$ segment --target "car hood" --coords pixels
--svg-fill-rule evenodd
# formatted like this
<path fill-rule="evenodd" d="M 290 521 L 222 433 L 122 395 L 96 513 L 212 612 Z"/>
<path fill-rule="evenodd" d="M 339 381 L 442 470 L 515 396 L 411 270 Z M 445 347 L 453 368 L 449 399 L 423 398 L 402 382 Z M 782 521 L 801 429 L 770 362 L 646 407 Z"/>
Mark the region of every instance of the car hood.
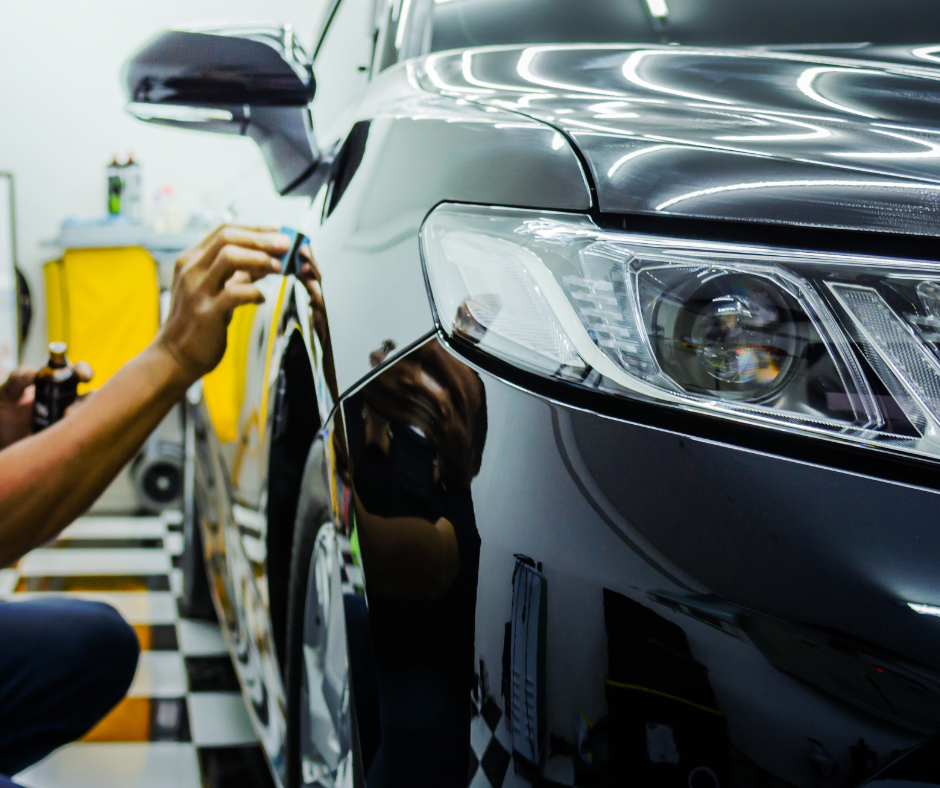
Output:
<path fill-rule="evenodd" d="M 592 175 L 601 212 L 663 215 L 936 235 L 940 216 L 940 46 L 902 48 L 864 46 L 806 49 L 709 49 L 675 46 L 543 45 L 478 49 L 434 54 L 418 62 L 416 73 L 425 90 L 514 111 L 555 126 L 577 145 Z"/>

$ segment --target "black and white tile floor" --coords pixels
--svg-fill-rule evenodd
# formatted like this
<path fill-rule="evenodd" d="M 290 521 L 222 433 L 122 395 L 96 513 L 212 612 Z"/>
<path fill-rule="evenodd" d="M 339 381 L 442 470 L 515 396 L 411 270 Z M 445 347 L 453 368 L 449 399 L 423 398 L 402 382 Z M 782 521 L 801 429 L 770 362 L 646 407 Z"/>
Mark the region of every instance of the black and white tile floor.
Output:
<path fill-rule="evenodd" d="M 495 699 L 488 697 L 472 718 L 470 736 L 471 756 L 469 788 L 531 788 L 534 782 L 531 776 L 517 773 L 512 760 L 512 735 L 506 718 Z M 539 771 L 538 785 L 542 788 L 578 788 L 579 783 L 575 776 L 573 758 L 567 755 L 554 754 L 549 756 Z"/>
<path fill-rule="evenodd" d="M 54 594 L 104 601 L 114 606 L 136 630 L 141 646 L 140 664 L 127 697 L 80 742 L 65 746 L 14 779 L 29 788 L 273 788 L 273 782 L 254 734 L 218 624 L 180 617 L 176 598 L 183 578 L 175 565 L 183 546 L 178 513 L 169 512 L 160 517 L 83 517 L 64 531 L 56 541 L 25 556 L 13 569 L 0 569 L 0 598 L 21 599 Z M 515 772 L 511 758 L 511 735 L 501 708 L 489 697 L 472 719 L 470 788 L 525 788 L 533 783 Z M 555 756 L 542 766 L 540 784 L 550 788 L 576 785 L 571 757 Z"/>
<path fill-rule="evenodd" d="M 182 547 L 178 516 L 169 512 L 161 517 L 84 517 L 64 531 L 58 540 L 25 556 L 14 568 L 0 571 L 0 597 L 18 599 L 53 593 L 110 602 L 137 631 L 142 650 L 138 669 L 127 697 L 83 740 L 63 748 L 15 778 L 18 782 L 31 788 L 268 788 L 273 785 L 246 711 L 218 625 L 180 617 L 176 597 L 182 577 L 174 562 Z"/>

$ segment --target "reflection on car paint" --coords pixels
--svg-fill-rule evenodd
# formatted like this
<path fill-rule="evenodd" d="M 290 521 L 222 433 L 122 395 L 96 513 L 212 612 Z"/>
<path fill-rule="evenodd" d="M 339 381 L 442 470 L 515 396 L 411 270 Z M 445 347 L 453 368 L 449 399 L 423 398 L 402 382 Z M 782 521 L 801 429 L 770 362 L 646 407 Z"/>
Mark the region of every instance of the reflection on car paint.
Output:
<path fill-rule="evenodd" d="M 937 218 L 929 218 L 938 188 L 936 122 L 922 98 L 936 92 L 935 75 L 924 71 L 923 49 L 865 46 L 852 48 L 852 66 L 834 65 L 815 54 L 797 50 L 733 49 L 583 44 L 472 50 L 431 55 L 416 66 L 422 86 L 438 94 L 516 110 L 566 132 L 582 151 L 594 175 L 602 211 L 661 214 L 930 234 Z"/>
<path fill-rule="evenodd" d="M 266 441 L 291 434 L 278 423 L 284 364 L 293 334 L 303 336 L 317 392 L 307 403 L 324 424 L 308 460 L 324 475 L 323 501 L 330 517 L 317 530 L 305 600 L 300 748 L 303 781 L 337 786 L 590 785 L 723 786 L 856 786 L 899 756 L 876 780 L 936 780 L 936 739 L 916 745 L 940 727 L 940 628 L 897 599 L 935 599 L 935 493 L 597 415 L 529 392 L 501 378 L 477 356 L 459 354 L 431 331 L 415 238 L 420 221 L 440 198 L 585 211 L 591 204 L 571 152 L 575 143 L 593 172 L 601 210 L 934 233 L 936 219 L 933 120 L 910 89 L 932 95 L 933 81 L 910 68 L 934 49 L 855 48 L 859 68 L 831 67 L 807 54 L 613 46 L 599 47 L 516 47 L 437 55 L 382 77 L 408 97 L 358 129 L 356 182 L 334 180 L 311 212 L 323 239 L 327 291 L 363 298 L 354 304 L 330 302 L 333 336 L 314 326 L 308 298 L 292 276 L 267 282 L 294 323 L 272 318 L 247 341 L 242 453 L 258 467 L 233 464 L 213 437 L 200 508 L 214 593 L 255 724 L 279 780 L 288 774 L 287 698 L 271 615 Z M 459 156 L 482 127 L 495 136 L 486 151 L 552 155 L 554 192 L 532 186 L 549 165 L 530 167 L 532 178 L 500 178 L 501 196 L 478 188 Z M 383 171 L 380 152 L 426 179 L 442 179 L 418 195 Z"/>
<path fill-rule="evenodd" d="M 491 784 L 524 785 L 567 773 L 567 784 L 721 785 L 856 784 L 940 725 L 940 678 L 930 669 L 847 632 L 770 615 L 712 593 L 688 562 L 655 545 L 605 493 L 612 481 L 577 454 L 589 434 L 565 406 L 546 405 L 462 361 L 435 338 L 388 364 L 343 403 L 341 428 L 329 431 L 335 549 L 348 569 L 333 575 L 345 591 L 345 629 L 363 775 L 368 786 L 463 785 L 483 769 Z M 596 545 L 592 558 L 572 564 L 568 551 L 578 543 Z M 457 546 L 449 564 L 441 529 Z M 520 460 L 531 453 L 541 458 L 538 471 Z M 654 450 L 645 428 L 629 427 Z M 387 354 L 377 349 L 371 363 L 381 365 Z M 610 425 L 612 444 L 623 428 Z"/>
<path fill-rule="evenodd" d="M 374 690 L 373 712 L 358 714 L 360 734 L 369 747 L 361 755 L 368 785 L 465 785 L 469 760 L 470 695 L 475 685 L 473 646 L 480 539 L 476 528 L 470 485 L 480 468 L 487 431 L 485 391 L 478 375 L 446 351 L 437 341 L 430 341 L 386 369 L 343 403 L 345 431 L 348 438 L 355 531 L 360 550 L 368 604 L 368 634 L 356 633 L 357 642 L 371 641 L 372 653 L 352 652 L 352 662 L 367 661 Z M 373 354 L 373 364 L 384 360 L 383 350 Z"/>

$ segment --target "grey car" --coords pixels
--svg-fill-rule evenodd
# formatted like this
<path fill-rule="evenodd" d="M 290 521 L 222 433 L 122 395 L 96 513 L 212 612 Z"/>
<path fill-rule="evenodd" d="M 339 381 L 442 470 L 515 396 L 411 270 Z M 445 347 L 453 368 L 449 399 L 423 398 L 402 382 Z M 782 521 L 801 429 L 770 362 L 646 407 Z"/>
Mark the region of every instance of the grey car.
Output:
<path fill-rule="evenodd" d="M 225 360 L 188 395 L 185 606 L 220 618 L 272 774 L 280 786 L 820 786 L 937 784 L 940 771 L 940 498 L 940 251 L 940 17 L 932 1 L 711 0 L 333 0 L 310 56 L 283 26 L 203 27 L 162 32 L 131 57 L 123 75 L 132 114 L 153 123 L 252 136 L 262 148 L 279 192 L 311 200 L 282 274 L 261 282 L 267 302 L 235 312 Z"/>

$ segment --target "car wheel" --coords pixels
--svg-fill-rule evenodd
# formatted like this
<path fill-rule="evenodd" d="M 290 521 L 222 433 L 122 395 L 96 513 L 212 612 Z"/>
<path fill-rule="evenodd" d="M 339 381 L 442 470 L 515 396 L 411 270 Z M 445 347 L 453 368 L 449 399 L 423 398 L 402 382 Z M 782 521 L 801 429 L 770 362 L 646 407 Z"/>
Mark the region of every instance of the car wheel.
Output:
<path fill-rule="evenodd" d="M 180 567 L 182 571 L 182 591 L 179 602 L 180 612 L 184 617 L 216 620 L 216 615 L 211 598 L 205 563 L 201 528 L 195 492 L 195 444 L 197 424 L 194 409 L 187 408 L 184 433 L 183 514 L 183 549 L 180 559 Z"/>
<path fill-rule="evenodd" d="M 345 537 L 338 533 L 331 519 L 323 442 L 317 438 L 311 449 L 304 473 L 294 535 L 291 565 L 287 644 L 288 762 L 288 788 L 313 785 L 328 788 L 353 788 L 361 783 L 361 771 L 356 765 L 355 721 L 352 703 L 344 607 L 343 568 L 344 553 L 349 553 Z"/>

